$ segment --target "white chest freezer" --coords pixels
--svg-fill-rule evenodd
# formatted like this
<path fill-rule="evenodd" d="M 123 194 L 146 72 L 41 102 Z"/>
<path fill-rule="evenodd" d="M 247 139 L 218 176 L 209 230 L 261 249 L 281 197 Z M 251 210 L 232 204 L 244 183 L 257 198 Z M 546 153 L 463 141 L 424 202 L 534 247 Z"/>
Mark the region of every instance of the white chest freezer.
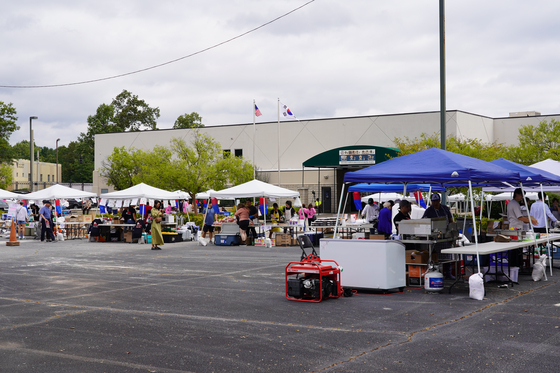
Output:
<path fill-rule="evenodd" d="M 359 240 L 337 239 L 321 239 L 319 256 L 323 259 L 336 261 L 343 269 L 341 276 L 341 286 L 350 289 L 379 289 L 383 290 L 398 289 L 402 290 L 406 285 L 405 245 L 399 241 L 385 240 Z"/>

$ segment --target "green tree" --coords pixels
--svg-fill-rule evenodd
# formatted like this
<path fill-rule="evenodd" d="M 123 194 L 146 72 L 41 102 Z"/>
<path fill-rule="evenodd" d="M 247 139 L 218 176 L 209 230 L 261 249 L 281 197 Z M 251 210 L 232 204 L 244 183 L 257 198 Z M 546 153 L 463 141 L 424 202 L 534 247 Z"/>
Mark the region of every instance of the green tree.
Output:
<path fill-rule="evenodd" d="M 88 129 L 86 133 L 81 133 L 78 139 L 78 144 L 71 151 L 79 162 L 73 162 L 72 169 L 77 172 L 71 176 L 75 182 L 91 182 L 94 168 L 94 157 L 95 135 L 102 133 L 109 133 L 131 131 L 138 131 L 146 129 L 157 130 L 157 120 L 160 116 L 160 112 L 159 108 L 152 108 L 143 100 L 134 95 L 127 90 L 123 90 L 119 95 L 114 98 L 110 104 L 101 104 L 97 109 L 95 115 L 88 116 L 87 120 L 88 124 Z"/>
<path fill-rule="evenodd" d="M 253 179 L 253 165 L 238 157 L 223 157 L 223 153 L 219 143 L 209 136 L 195 130 L 194 137 L 190 145 L 182 139 L 172 138 L 170 147 L 156 146 L 150 152 L 136 149 L 115 148 L 101 169 L 101 175 L 107 179 L 108 184 L 120 190 L 142 182 L 160 188 L 168 190 L 175 190 L 179 189 L 188 191 L 194 201 L 195 194 L 210 189 L 223 189 L 229 184 L 237 185 Z"/>
<path fill-rule="evenodd" d="M 91 147 L 93 152 L 94 142 L 94 135 L 102 133 L 109 133 L 131 131 L 139 131 L 145 129 L 157 130 L 157 120 L 160 116 L 160 112 L 159 108 L 151 108 L 145 101 L 140 99 L 136 95 L 124 90 L 114 98 L 111 104 L 102 104 L 98 107 L 95 115 L 87 117 L 88 129 L 86 133 L 81 133 L 78 140 Z"/>
<path fill-rule="evenodd" d="M 560 160 L 560 121 L 552 119 L 549 121 L 541 121 L 538 126 L 529 125 L 525 125 L 520 128 L 518 137 L 519 145 L 511 148 L 507 158 L 512 161 L 526 165 L 530 165 L 549 158 L 555 160 Z"/>
<path fill-rule="evenodd" d="M 202 118 L 197 112 L 193 112 L 190 114 L 184 114 L 179 116 L 175 122 L 173 128 L 176 129 L 180 129 L 201 128 L 205 126 L 202 123 Z"/>
<path fill-rule="evenodd" d="M 10 163 L 1 163 L 0 166 L 0 189 L 7 189 L 12 185 L 13 179 L 13 171 L 12 164 Z"/>
<path fill-rule="evenodd" d="M 16 109 L 13 107 L 12 103 L 7 104 L 1 101 L 0 102 L 0 187 L 4 189 L 8 188 L 11 185 L 13 177 L 12 170 L 12 164 L 13 156 L 11 147 L 9 143 L 9 139 L 13 132 L 19 129 L 16 123 L 18 118 Z"/>
<path fill-rule="evenodd" d="M 511 148 L 502 143 L 495 142 L 491 143 L 485 143 L 478 139 L 458 139 L 451 136 L 446 139 L 446 148 L 448 151 L 488 161 L 504 157 L 511 151 Z M 440 148 L 440 135 L 436 133 L 430 136 L 424 133 L 418 138 L 410 139 L 407 137 L 394 139 L 396 146 L 400 151 L 399 156 L 405 155 L 431 148 Z"/>

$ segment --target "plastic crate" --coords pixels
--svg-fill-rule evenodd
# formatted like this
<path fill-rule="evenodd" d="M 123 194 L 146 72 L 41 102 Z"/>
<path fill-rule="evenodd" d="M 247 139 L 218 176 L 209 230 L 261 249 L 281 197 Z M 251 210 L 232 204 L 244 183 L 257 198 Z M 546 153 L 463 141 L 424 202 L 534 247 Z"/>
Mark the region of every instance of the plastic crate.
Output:
<path fill-rule="evenodd" d="M 228 246 L 239 245 L 240 243 L 240 236 L 236 234 L 237 235 L 227 234 L 217 234 L 215 235 L 214 236 L 214 244 L 220 246 Z"/>

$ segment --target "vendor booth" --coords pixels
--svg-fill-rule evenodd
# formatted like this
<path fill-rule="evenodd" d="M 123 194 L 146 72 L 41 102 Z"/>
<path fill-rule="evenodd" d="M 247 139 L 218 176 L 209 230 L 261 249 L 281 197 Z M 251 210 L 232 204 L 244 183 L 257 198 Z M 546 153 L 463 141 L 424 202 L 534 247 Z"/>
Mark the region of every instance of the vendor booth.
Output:
<path fill-rule="evenodd" d="M 283 198 L 295 198 L 299 197 L 299 193 L 294 191 L 263 182 L 255 179 L 245 183 L 219 191 L 209 191 L 209 198 L 224 199 L 235 199 L 255 197 L 258 198 Z M 271 227 L 289 226 L 287 224 L 271 224 Z M 266 227 L 266 209 L 264 213 L 265 218 L 264 222 Z M 267 201 L 263 200 L 265 206 L 267 205 Z M 222 238 L 227 241 L 227 237 Z"/>
<path fill-rule="evenodd" d="M 446 185 L 459 187 L 477 185 L 481 186 L 500 182 L 518 183 L 520 179 L 519 173 L 507 170 L 496 165 L 477 159 L 439 149 L 429 149 L 420 152 L 388 160 L 382 163 L 358 171 L 346 173 L 344 179 L 345 185 L 349 183 L 382 183 L 397 184 L 422 183 Z M 323 239 L 321 243 L 320 253 L 322 258 L 336 260 L 345 270 L 345 274 L 350 271 L 357 272 L 363 267 L 363 260 L 358 251 L 354 252 L 354 246 L 359 247 L 351 241 L 336 239 Z M 404 242 L 398 242 L 398 248 L 394 249 L 398 254 L 393 263 L 387 263 L 383 257 L 369 262 L 367 266 L 370 271 L 384 271 L 389 267 L 394 268 L 394 263 L 398 263 L 393 275 L 399 279 L 400 287 L 405 286 L 405 274 L 406 270 L 405 247 Z M 368 273 L 363 273 L 354 276 L 354 283 L 345 283 L 345 276 L 342 277 L 343 287 L 385 289 L 377 283 L 370 281 Z M 418 227 L 418 238 L 429 238 L 434 235 L 435 231 L 424 232 L 425 227 Z M 394 241 L 382 241 L 393 246 Z M 437 241 L 427 239 L 423 241 L 429 243 Z M 475 241 L 476 249 L 479 241 Z M 423 233 L 427 237 L 420 237 Z M 342 198 L 339 203 L 342 204 Z"/>

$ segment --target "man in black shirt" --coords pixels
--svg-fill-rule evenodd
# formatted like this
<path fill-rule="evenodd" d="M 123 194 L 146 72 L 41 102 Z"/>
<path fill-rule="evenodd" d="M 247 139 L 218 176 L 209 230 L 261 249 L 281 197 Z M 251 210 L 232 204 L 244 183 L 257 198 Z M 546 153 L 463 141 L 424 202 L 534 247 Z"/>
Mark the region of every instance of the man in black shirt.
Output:
<path fill-rule="evenodd" d="M 437 193 L 431 194 L 431 206 L 427 208 L 424 213 L 422 218 L 433 218 L 446 217 L 448 224 L 454 222 L 453 217 L 451 212 L 448 206 L 441 204 L 441 196 Z"/>
<path fill-rule="evenodd" d="M 402 220 L 409 220 L 411 219 L 410 214 L 411 209 L 411 205 L 409 201 L 402 199 L 399 203 L 399 210 L 398 214 L 394 217 L 393 221 L 397 229 L 397 235 L 399 231 L 399 222 Z"/>
<path fill-rule="evenodd" d="M 258 219 L 258 209 L 254 206 L 252 205 L 252 201 L 250 200 L 246 200 L 246 207 L 249 211 L 249 220 Z M 250 233 L 252 234 L 254 239 L 257 238 L 257 234 L 255 229 L 254 226 L 249 226 L 248 232 L 252 232 Z"/>

